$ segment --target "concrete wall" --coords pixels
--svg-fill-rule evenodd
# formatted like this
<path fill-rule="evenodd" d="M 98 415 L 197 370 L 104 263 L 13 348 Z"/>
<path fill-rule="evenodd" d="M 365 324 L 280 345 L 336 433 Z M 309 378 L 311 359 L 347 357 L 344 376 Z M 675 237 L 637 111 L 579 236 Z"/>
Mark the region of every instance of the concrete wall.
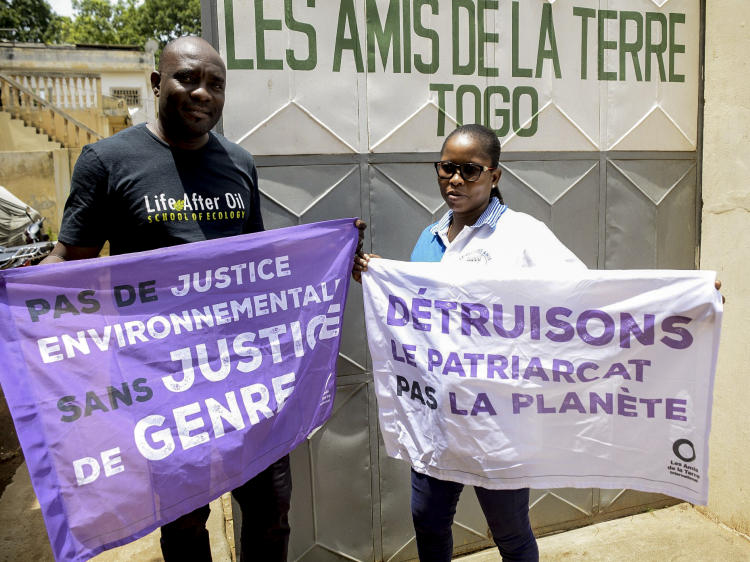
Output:
<path fill-rule="evenodd" d="M 59 149 L 55 150 L 28 152 L 0 152 L 0 184 L 23 201 L 46 217 L 45 226 L 50 227 L 54 235 L 58 233 L 63 210 L 70 188 L 70 172 L 80 150 Z"/>
<path fill-rule="evenodd" d="M 9 113 L 5 112 L 0 112 L 0 151 L 37 151 L 59 149 L 61 147 L 60 143 L 50 141 L 46 135 L 38 134 L 34 128 L 25 126 L 22 120 L 12 119 Z"/>
<path fill-rule="evenodd" d="M 62 72 L 69 71 L 95 73 L 108 72 L 132 72 L 136 70 L 151 71 L 154 67 L 154 57 L 151 53 L 114 49 L 95 49 L 79 48 L 74 45 L 56 45 L 11 43 L 13 44 L 0 44 L 0 67 L 10 70 L 18 71 L 23 70 L 41 72 Z"/>
<path fill-rule="evenodd" d="M 750 312 L 750 104 L 750 77 L 747 53 L 750 42 L 750 3 L 746 0 L 707 0 L 707 11 L 705 85 L 705 110 L 701 268 L 718 271 L 726 301 L 720 356 L 715 386 L 711 450 L 709 515 L 744 534 L 750 534 L 750 408 L 747 401 L 750 396 L 750 339 L 748 335 Z"/>
<path fill-rule="evenodd" d="M 33 127 L 26 127 L 20 119 L 12 119 L 9 113 L 0 111 L 0 184 L 48 218 L 45 224 L 56 234 L 59 230 L 62 213 L 70 188 L 70 178 L 75 163 L 81 152 L 80 148 L 60 149 L 60 143 L 48 141 L 46 134 L 37 134 Z M 107 95 L 112 87 L 140 87 L 144 106 L 132 120 L 137 123 L 156 118 L 155 99 L 150 86 L 150 75 L 154 68 L 154 54 L 128 50 L 79 48 L 73 45 L 55 45 L 0 43 L 0 70 L 12 75 L 40 75 L 58 79 L 63 75 L 97 76 L 101 77 L 101 93 Z M 64 111 L 85 125 L 107 137 L 126 126 L 124 109 L 121 114 L 64 105 Z M 75 93 L 93 87 L 89 79 L 73 85 L 73 98 L 89 103 L 94 99 L 90 91 L 80 99 Z M 63 139 L 63 118 L 58 115 L 55 119 L 56 138 Z M 51 134 L 51 119 L 45 110 L 42 114 L 43 130 Z M 68 143 L 76 144 L 75 125 L 71 122 L 68 127 Z M 79 145 L 87 144 L 85 133 L 78 132 Z M 38 113 L 32 111 L 33 124 L 38 125 Z M 70 85 L 65 85 L 67 100 L 71 94 Z M 64 96 L 58 85 L 58 95 Z"/>
<path fill-rule="evenodd" d="M 0 69 L 10 74 L 36 73 L 69 74 L 92 74 L 101 76 L 101 92 L 109 96 L 111 87 L 132 87 L 141 88 L 143 103 L 141 112 L 146 119 L 155 119 L 156 113 L 155 98 L 150 86 L 150 76 L 154 68 L 154 57 L 152 53 L 114 49 L 93 49 L 71 45 L 13 44 L 0 43 Z M 84 123 L 96 129 L 95 126 L 83 120 Z"/>
<path fill-rule="evenodd" d="M 146 69 L 137 71 L 127 72 L 101 71 L 102 93 L 112 95 L 112 88 L 140 88 L 141 92 L 142 106 L 142 112 L 151 120 L 156 120 L 156 99 L 151 88 L 150 77 L 153 69 Z"/>

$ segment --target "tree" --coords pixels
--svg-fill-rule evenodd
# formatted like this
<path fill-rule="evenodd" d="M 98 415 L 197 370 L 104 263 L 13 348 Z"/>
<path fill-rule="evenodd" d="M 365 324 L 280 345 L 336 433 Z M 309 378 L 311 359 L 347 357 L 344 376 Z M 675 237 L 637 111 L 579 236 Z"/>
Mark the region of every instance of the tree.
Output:
<path fill-rule="evenodd" d="M 200 0 L 145 0 L 143 4 L 138 7 L 138 30 L 142 37 L 147 38 L 153 37 L 159 41 L 161 46 L 159 53 L 170 40 L 187 35 L 201 35 L 201 17 Z"/>
<path fill-rule="evenodd" d="M 147 38 L 143 38 L 137 29 L 138 9 L 134 0 L 121 0 L 116 4 L 112 4 L 107 0 L 73 0 L 72 4 L 74 10 L 77 14 L 75 19 L 65 22 L 63 26 L 62 38 L 65 43 L 77 44 L 86 43 L 120 45 L 142 45 Z"/>
<path fill-rule="evenodd" d="M 74 44 L 89 43 L 143 46 L 149 38 L 155 38 L 160 44 L 157 59 L 166 43 L 175 38 L 186 35 L 201 35 L 200 0 L 146 0 L 138 6 L 138 0 L 118 0 L 116 4 L 105 0 L 73 0 L 73 8 L 77 16 L 73 19 L 56 15 L 46 0 L 0 0 L 0 27 L 19 29 L 14 39 L 20 42 L 70 43 Z"/>
<path fill-rule="evenodd" d="M 137 5 L 135 0 L 120 0 L 115 4 L 111 4 L 106 0 L 73 0 L 73 7 L 77 14 L 75 20 L 65 22 L 62 35 L 64 42 L 71 43 L 130 44 L 143 46 L 148 39 L 154 37 L 161 44 L 156 58 L 169 40 L 185 35 L 200 35 L 200 0 L 146 0 L 142 5 Z"/>
<path fill-rule="evenodd" d="M 55 43 L 60 42 L 64 23 L 70 20 L 54 13 L 49 3 L 45 0 L 0 0 L 0 28 L 12 28 L 17 30 L 12 39 L 19 42 L 46 43 Z"/>
<path fill-rule="evenodd" d="M 63 36 L 64 42 L 73 44 L 82 43 L 121 44 L 118 39 L 113 20 L 114 10 L 112 5 L 106 0 L 72 0 L 73 10 L 78 14 L 74 20 L 66 22 L 63 28 Z"/>

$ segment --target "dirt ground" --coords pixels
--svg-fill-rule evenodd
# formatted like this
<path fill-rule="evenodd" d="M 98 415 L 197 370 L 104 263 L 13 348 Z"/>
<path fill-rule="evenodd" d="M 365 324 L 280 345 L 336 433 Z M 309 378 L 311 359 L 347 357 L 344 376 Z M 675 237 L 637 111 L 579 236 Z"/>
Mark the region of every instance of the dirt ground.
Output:
<path fill-rule="evenodd" d="M 619 519 L 545 537 L 539 538 L 540 562 L 750 562 L 750 542 L 749 538 L 711 520 L 690 504 L 684 504 Z M 460 562 L 501 562 L 497 548 L 460 558 Z"/>
<path fill-rule="evenodd" d="M 2 387 L 0 387 L 0 497 L 2 494 L 20 465 L 24 462 L 23 454 L 20 445 Z"/>
<path fill-rule="evenodd" d="M 0 562 L 55 562 L 39 503 L 34 495 L 28 470 L 25 464 L 22 464 L 0 499 Z M 160 533 L 158 529 L 145 537 L 127 545 L 103 553 L 94 558 L 92 562 L 163 562 L 159 541 Z M 209 532 L 213 562 L 232 562 L 231 548 L 227 536 L 227 521 L 221 497 L 211 504 L 211 513 L 207 525 Z"/>

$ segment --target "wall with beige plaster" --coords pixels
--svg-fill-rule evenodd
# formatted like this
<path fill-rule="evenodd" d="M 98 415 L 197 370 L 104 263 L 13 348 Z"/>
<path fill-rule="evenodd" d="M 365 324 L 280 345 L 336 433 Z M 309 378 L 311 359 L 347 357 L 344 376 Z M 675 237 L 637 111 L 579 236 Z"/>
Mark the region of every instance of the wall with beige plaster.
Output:
<path fill-rule="evenodd" d="M 744 534 L 750 534 L 750 377 L 750 211 L 750 65 L 747 60 L 750 41 L 750 3 L 746 0 L 707 0 L 703 190 L 701 268 L 718 271 L 726 300 L 720 355 L 715 386 L 710 465 L 710 494 L 707 514 Z"/>
<path fill-rule="evenodd" d="M 50 228 L 54 234 L 58 233 L 63 209 L 70 187 L 71 153 L 66 149 L 29 152 L 0 152 L 0 184 L 20 199 L 46 217 L 45 226 Z"/>
<path fill-rule="evenodd" d="M 135 87 L 141 89 L 142 99 L 142 111 L 148 119 L 156 119 L 156 100 L 150 85 L 150 74 L 155 69 L 153 53 L 110 49 L 94 49 L 72 45 L 56 45 L 9 43 L 0 43 L 0 68 L 6 73 L 12 75 L 23 75 L 27 73 L 42 74 L 73 74 L 77 73 L 96 74 L 101 78 L 101 92 L 109 96 L 111 87 Z M 65 107 L 66 111 L 78 117 L 71 108 Z M 96 129 L 93 123 L 83 122 Z M 85 118 L 86 112 L 79 112 Z"/>

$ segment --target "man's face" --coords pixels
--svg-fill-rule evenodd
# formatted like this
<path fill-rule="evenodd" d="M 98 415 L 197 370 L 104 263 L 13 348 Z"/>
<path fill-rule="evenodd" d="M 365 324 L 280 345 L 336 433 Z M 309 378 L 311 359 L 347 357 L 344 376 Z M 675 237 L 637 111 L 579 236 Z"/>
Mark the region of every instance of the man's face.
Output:
<path fill-rule="evenodd" d="M 164 53 L 160 73 L 152 74 L 152 84 L 159 99 L 159 120 L 166 133 L 176 141 L 187 141 L 203 136 L 213 128 L 221 116 L 225 98 L 224 92 L 226 73 L 223 63 L 218 55 L 209 45 L 196 41 L 184 41 L 174 48 Z"/>

